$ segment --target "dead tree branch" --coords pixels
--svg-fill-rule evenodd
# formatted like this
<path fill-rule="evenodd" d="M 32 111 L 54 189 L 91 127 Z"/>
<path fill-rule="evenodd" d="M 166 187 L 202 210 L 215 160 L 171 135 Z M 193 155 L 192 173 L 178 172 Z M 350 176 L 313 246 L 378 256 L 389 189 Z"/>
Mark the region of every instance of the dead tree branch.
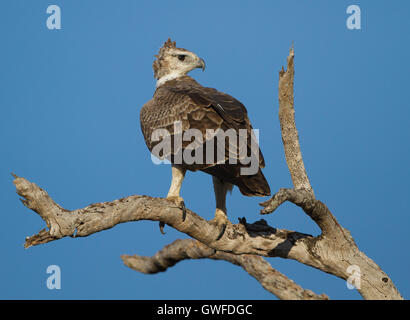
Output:
<path fill-rule="evenodd" d="M 18 194 L 23 197 L 22 201 L 25 206 L 38 213 L 46 223 L 48 230 L 44 229 L 37 234 L 26 238 L 25 248 L 57 240 L 67 236 L 74 237 L 84 237 L 111 228 L 120 223 L 143 220 L 161 221 L 207 245 L 212 249 L 237 254 L 255 254 L 268 257 L 286 254 L 290 257 L 296 259 L 300 256 L 310 256 L 303 242 L 297 240 L 314 239 L 311 235 L 270 227 L 263 219 L 249 225 L 244 218 L 237 224 L 228 225 L 222 237 L 218 239 L 220 232 L 219 228 L 188 209 L 185 220 L 182 219 L 182 210 L 170 201 L 162 198 L 154 198 L 146 196 L 131 196 L 110 202 L 96 203 L 81 209 L 70 211 L 61 207 L 53 201 L 47 192 L 24 178 L 16 177 L 14 181 Z"/>
<path fill-rule="evenodd" d="M 221 239 L 217 240 L 220 230 L 215 224 L 210 223 L 191 211 L 187 209 L 186 219 L 182 220 L 182 210 L 172 202 L 161 198 L 154 198 L 146 196 L 132 196 L 110 202 L 96 203 L 81 209 L 70 211 L 63 208 L 54 202 L 46 191 L 26 179 L 15 176 L 14 183 L 24 205 L 39 214 L 46 223 L 48 229 L 43 229 L 37 234 L 26 238 L 25 248 L 46 243 L 66 237 L 84 237 L 111 228 L 120 223 L 143 220 L 161 221 L 182 232 L 202 242 L 195 241 L 197 247 L 188 246 L 177 256 L 175 250 L 190 242 L 178 242 L 166 247 L 152 258 L 123 256 L 124 263 L 134 269 L 147 273 L 159 272 L 173 265 L 184 258 L 208 258 L 218 260 L 224 260 L 242 266 L 248 273 L 256 278 L 267 290 L 284 299 L 327 299 L 327 295 L 318 295 L 309 290 L 305 290 L 271 267 L 260 255 L 269 257 L 287 255 L 291 251 L 290 256 L 297 258 L 298 252 L 305 251 L 305 255 L 309 254 L 303 244 L 296 244 L 297 239 L 313 238 L 309 235 L 292 231 L 271 228 L 263 219 L 250 225 L 243 217 L 237 225 L 228 225 Z"/>
<path fill-rule="evenodd" d="M 287 59 L 287 70 L 285 71 L 283 67 L 279 74 L 279 117 L 281 129 L 282 139 L 284 146 L 285 156 L 294 186 L 296 190 L 305 190 L 309 192 L 313 195 L 313 190 L 310 184 L 305 168 L 300 147 L 298 133 L 296 127 L 294 113 L 295 115 L 294 106 L 294 50 L 292 48 Z"/>
<path fill-rule="evenodd" d="M 132 256 L 126 255 L 121 256 L 126 266 L 143 273 L 150 274 L 166 271 L 170 267 L 183 260 L 192 259 L 204 259 L 223 260 L 241 267 L 259 282 L 268 291 L 276 295 L 279 299 L 294 300 L 327 300 L 328 298 L 325 294 L 318 295 L 309 290 L 304 289 L 281 273 L 274 269 L 266 260 L 259 256 L 246 254 L 240 255 L 215 250 L 196 240 L 187 239 L 183 240 L 179 239 L 168 245 L 151 257 L 140 256 L 136 255 Z"/>

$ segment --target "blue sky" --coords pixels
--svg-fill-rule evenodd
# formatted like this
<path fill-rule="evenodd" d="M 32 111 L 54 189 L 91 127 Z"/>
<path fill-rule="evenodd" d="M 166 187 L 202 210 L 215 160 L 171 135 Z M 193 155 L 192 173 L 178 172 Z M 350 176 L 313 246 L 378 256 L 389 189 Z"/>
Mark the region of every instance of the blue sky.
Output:
<path fill-rule="evenodd" d="M 395 283 L 404 297 L 410 297 L 409 212 L 410 147 L 409 110 L 410 92 L 408 85 L 410 46 L 408 41 L 410 5 L 407 1 L 200 1 L 81 1 L 5 0 L 0 3 L 0 194 L 2 230 L 0 234 L 0 299 L 270 299 L 274 297 L 241 269 L 228 263 L 204 260 L 182 262 L 161 275 L 143 275 L 123 266 L 120 254 L 151 255 L 173 240 L 187 237 L 167 226 L 165 236 L 159 233 L 158 224 L 153 222 L 127 223 L 86 238 L 74 239 L 68 238 L 25 250 L 23 246 L 25 237 L 37 232 L 45 226 L 40 218 L 20 203 L 14 189 L 10 172 L 23 176 L 47 190 L 57 202 L 67 209 L 76 209 L 94 202 L 107 201 L 134 194 L 166 196 L 170 181 L 170 166 L 152 164 L 139 127 L 139 109 L 153 94 L 155 84 L 152 71 L 153 56 L 168 36 L 177 41 L 177 45 L 195 52 L 207 62 L 207 72 L 194 71 L 190 74 L 202 84 L 229 93 L 245 104 L 254 127 L 260 129 L 260 141 L 267 165 L 264 171 L 273 191 L 291 186 L 291 180 L 285 163 L 278 119 L 277 73 L 286 61 L 289 48 L 294 41 L 296 53 L 295 97 L 296 117 L 305 164 L 317 197 L 327 204 L 342 225 L 350 230 L 360 249 L 376 261 Z M 360 299 L 359 293 L 347 289 L 345 281 L 292 261 L 271 257 L 271 264 L 304 287 L 337 299 Z M 207 219 L 214 215 L 214 201 L 211 178 L 203 173 L 188 174 L 181 193 L 188 207 Z M 305 214 L 291 204 L 285 204 L 276 213 L 264 217 L 273 226 L 317 235 L 320 231 Z M 251 222 L 260 218 L 258 202 L 265 199 L 243 197 L 236 188 L 228 199 L 229 216 L 233 222 L 244 215 Z M 360 5 L 362 15 L 362 30 L 346 29 L 346 8 L 352 4 Z M 51 3 L 61 6 L 62 30 L 48 30 L 46 9 Z M 49 290 L 46 286 L 48 265 L 60 265 L 62 278 L 61 290 Z"/>

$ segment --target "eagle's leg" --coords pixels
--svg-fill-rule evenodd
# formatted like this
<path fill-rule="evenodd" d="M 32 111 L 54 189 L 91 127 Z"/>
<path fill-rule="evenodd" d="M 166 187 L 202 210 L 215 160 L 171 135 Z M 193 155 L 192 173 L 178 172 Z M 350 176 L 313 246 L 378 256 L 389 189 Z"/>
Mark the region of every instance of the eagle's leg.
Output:
<path fill-rule="evenodd" d="M 185 220 L 186 214 L 186 209 L 183 198 L 179 195 L 185 175 L 186 171 L 187 170 L 178 165 L 172 165 L 172 179 L 170 188 L 167 196 L 166 199 L 171 201 L 173 202 L 182 209 L 183 216 L 182 217 L 183 221 Z M 159 225 L 161 233 L 164 234 L 163 230 L 165 225 L 163 222 L 160 222 Z"/>
<path fill-rule="evenodd" d="M 186 214 L 186 210 L 183 198 L 181 197 L 180 196 L 180 192 L 183 180 L 184 180 L 186 169 L 185 169 L 178 165 L 172 165 L 172 179 L 170 188 L 167 196 L 166 199 L 171 201 L 173 202 L 182 209 L 183 213 L 183 220 L 185 220 Z M 163 224 L 160 223 L 161 232 L 163 232 Z"/>
<path fill-rule="evenodd" d="M 221 238 L 224 232 L 229 221 L 227 217 L 226 200 L 226 196 L 228 191 L 232 189 L 233 185 L 220 179 L 217 177 L 213 176 L 213 183 L 215 195 L 216 203 L 215 217 L 210 222 L 216 224 L 222 228 L 218 239 Z"/>
<path fill-rule="evenodd" d="M 182 206 L 184 201 L 182 197 L 180 197 L 180 192 L 183 180 L 184 180 L 186 169 L 185 169 L 178 165 L 172 165 L 172 179 L 170 188 L 167 197 L 167 199 L 172 201 L 176 203 L 177 205 Z"/>

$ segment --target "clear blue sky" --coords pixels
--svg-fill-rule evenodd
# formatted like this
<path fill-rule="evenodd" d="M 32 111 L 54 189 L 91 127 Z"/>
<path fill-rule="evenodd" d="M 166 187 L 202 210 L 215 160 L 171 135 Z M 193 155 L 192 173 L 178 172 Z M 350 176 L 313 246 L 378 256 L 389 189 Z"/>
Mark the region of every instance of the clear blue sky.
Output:
<path fill-rule="evenodd" d="M 0 6 L 0 187 L 1 219 L 0 248 L 0 298 L 47 299 L 75 298 L 84 299 L 270 299 L 274 297 L 241 269 L 228 263 L 204 260 L 183 262 L 160 275 L 143 275 L 125 267 L 120 258 L 121 254 L 151 255 L 173 240 L 187 237 L 167 226 L 165 237 L 159 233 L 158 224 L 153 222 L 127 223 L 86 238 L 74 239 L 68 238 L 25 250 L 23 246 L 25 237 L 36 233 L 45 226 L 43 221 L 18 201 L 10 171 L 37 183 L 65 208 L 76 209 L 94 202 L 107 201 L 134 194 L 166 196 L 170 181 L 170 167 L 153 165 L 139 127 L 139 109 L 153 94 L 155 84 L 151 67 L 154 55 L 169 36 L 180 46 L 195 52 L 207 62 L 207 72 L 194 71 L 190 74 L 201 83 L 231 94 L 246 105 L 254 127 L 260 129 L 261 146 L 267 163 L 265 173 L 273 191 L 292 185 L 285 162 L 278 119 L 277 74 L 284 63 L 293 40 L 296 52 L 295 98 L 297 123 L 306 167 L 317 197 L 326 203 L 343 226 L 350 230 L 360 249 L 376 261 L 391 278 L 405 297 L 410 297 L 410 268 L 409 245 L 410 118 L 409 61 L 410 3 L 406 1 L 150 1 L 42 0 L 30 1 L 2 0 Z M 304 287 L 337 299 L 359 299 L 359 293 L 347 289 L 344 281 L 292 261 L 270 258 L 272 265 Z M 182 191 L 187 206 L 205 218 L 211 218 L 215 212 L 211 178 L 203 173 L 187 174 Z M 302 211 L 287 203 L 274 214 L 265 217 L 272 226 L 316 234 L 320 231 Z M 228 200 L 229 216 L 233 222 L 244 215 L 251 222 L 260 218 L 258 202 L 264 199 L 243 197 L 236 188 Z M 346 7 L 351 4 L 361 5 L 362 30 L 346 29 Z M 62 290 L 49 290 L 46 286 L 46 267 L 53 264 L 59 265 L 62 273 Z M 48 30 L 46 7 L 51 4 L 60 5 L 62 13 L 62 30 Z"/>

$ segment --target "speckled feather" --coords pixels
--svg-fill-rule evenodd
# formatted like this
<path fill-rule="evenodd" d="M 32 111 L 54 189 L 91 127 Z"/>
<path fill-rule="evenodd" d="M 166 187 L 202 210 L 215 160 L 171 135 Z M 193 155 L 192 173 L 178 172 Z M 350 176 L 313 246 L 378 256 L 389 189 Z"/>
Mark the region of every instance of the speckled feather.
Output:
<path fill-rule="evenodd" d="M 239 129 L 246 129 L 248 133 L 248 155 L 250 155 L 250 134 L 252 127 L 247 114 L 246 108 L 239 101 L 227 94 L 218 91 L 212 88 L 207 88 L 202 86 L 189 76 L 185 76 L 169 81 L 157 88 L 152 99 L 145 104 L 141 110 L 140 117 L 141 127 L 147 146 L 150 152 L 159 141 L 153 142 L 151 138 L 155 129 L 166 129 L 174 137 L 174 125 L 175 121 L 181 121 L 183 131 L 192 128 L 200 130 L 202 134 L 202 141 L 207 141 L 206 130 L 211 129 L 215 130 L 220 129 L 224 130 L 233 129 L 238 132 Z M 270 188 L 260 169 L 256 175 L 240 175 L 241 164 L 226 164 L 229 157 L 229 144 L 225 145 L 225 164 L 194 164 L 181 164 L 188 170 L 194 171 L 200 170 L 218 177 L 223 180 L 238 186 L 243 194 L 249 196 L 264 196 L 270 194 Z M 172 146 L 170 155 L 165 155 L 172 163 L 175 156 L 181 150 L 175 150 Z M 259 149 L 259 167 L 263 168 L 265 164 L 262 154 Z M 191 144 L 192 141 L 182 141 L 182 151 Z M 202 159 L 206 159 L 205 148 L 203 148 L 204 155 Z"/>

